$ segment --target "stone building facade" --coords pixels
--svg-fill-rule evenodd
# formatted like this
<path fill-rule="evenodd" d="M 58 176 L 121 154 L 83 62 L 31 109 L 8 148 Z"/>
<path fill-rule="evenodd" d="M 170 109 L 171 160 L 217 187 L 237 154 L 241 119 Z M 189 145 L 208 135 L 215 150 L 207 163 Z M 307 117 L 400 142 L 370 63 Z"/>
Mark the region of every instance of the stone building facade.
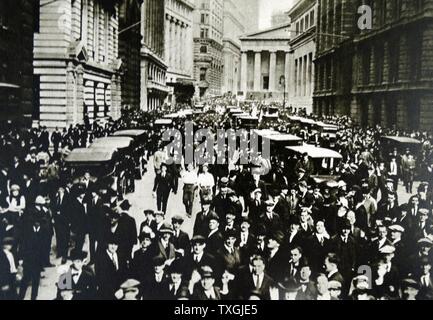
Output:
<path fill-rule="evenodd" d="M 220 96 L 221 94 L 223 71 L 223 20 L 224 0 L 196 0 L 196 9 L 194 15 L 194 77 L 196 81 L 196 96 L 202 97 L 213 96 Z"/>
<path fill-rule="evenodd" d="M 289 34 L 290 23 L 287 24 L 246 35 L 240 38 L 241 42 L 241 86 L 240 93 L 245 99 L 250 100 L 282 101 L 289 88 L 289 81 L 284 81 L 289 77 L 290 60 L 291 56 L 289 43 L 290 39 L 290 32 Z"/>
<path fill-rule="evenodd" d="M 290 74 L 287 80 L 289 83 L 288 104 L 295 108 L 299 108 L 306 109 L 307 113 L 311 113 L 313 109 L 314 73 L 314 62 L 316 50 L 316 34 L 317 0 L 299 0 L 287 13 L 289 17 L 291 25 L 290 29 L 291 37 L 290 44 L 291 48 L 290 61 Z"/>
<path fill-rule="evenodd" d="M 313 111 L 317 114 L 335 114 L 350 115 L 351 93 L 352 63 L 352 58 L 354 54 L 353 42 L 353 38 L 356 28 L 357 0 L 319 0 L 318 6 L 317 27 L 317 44 L 316 48 L 314 100 Z"/>
<path fill-rule="evenodd" d="M 119 1 L 83 0 L 61 0 L 57 1 L 41 0 L 39 8 L 39 24 L 34 36 L 34 63 L 35 85 L 39 92 L 39 102 L 36 107 L 39 111 L 38 124 L 51 128 L 62 127 L 83 122 L 86 116 L 91 122 L 97 119 L 111 117 L 115 119 L 120 117 L 120 76 L 121 62 L 118 58 L 118 33 Z"/>
<path fill-rule="evenodd" d="M 363 2 L 370 5 L 373 10 L 373 30 L 364 30 L 357 35 L 354 40 L 356 52 L 353 59 L 352 97 L 350 115 L 359 123 L 365 126 L 373 126 L 377 124 L 388 127 L 395 126 L 400 129 L 432 130 L 433 124 L 433 0 L 420 1 L 408 0 L 372 0 Z"/>
<path fill-rule="evenodd" d="M 165 35 L 164 31 L 165 27 L 165 2 L 160 0 L 144 0 L 141 9 L 141 33 L 142 37 L 141 56 L 141 79 L 140 108 L 143 110 L 154 110 L 162 107 L 170 89 L 166 86 L 166 78 L 167 66 L 165 60 Z"/>
<path fill-rule="evenodd" d="M 144 0 L 125 0 L 121 2 L 119 10 L 119 56 L 122 62 L 121 77 L 121 103 L 122 107 L 139 109 L 140 105 L 140 62 L 141 40 L 140 24 L 141 14 L 141 6 Z"/>
<path fill-rule="evenodd" d="M 33 67 L 32 63 L 33 55 L 33 34 L 38 17 L 36 14 L 39 9 L 38 1 L 26 0 L 2 0 L 0 3 L 0 122 L 8 120 L 19 121 L 27 125 L 31 123 L 35 93 L 33 89 Z"/>
<path fill-rule="evenodd" d="M 170 88 L 167 101 L 170 105 L 175 105 L 177 99 L 184 103 L 191 99 L 194 91 L 193 78 L 193 19 L 194 3 L 188 0 L 165 0 L 165 61 L 168 67 L 166 76 L 167 84 Z M 187 98 L 184 95 L 185 91 L 189 93 Z"/>
<path fill-rule="evenodd" d="M 223 94 L 228 93 L 234 95 L 238 95 L 240 80 L 240 63 L 241 53 L 240 48 L 241 44 L 239 38 L 240 36 L 245 34 L 246 30 L 245 28 L 247 18 L 242 11 L 244 7 L 239 6 L 240 2 L 233 0 L 224 0 L 224 15 L 223 38 L 223 58 L 224 64 L 223 75 L 222 92 Z"/>
<path fill-rule="evenodd" d="M 418 1 L 404 0 L 319 0 L 319 18 L 317 36 L 318 40 L 315 76 L 314 113 L 330 115 L 335 114 L 351 116 L 354 121 L 363 126 L 373 126 L 377 124 L 387 127 L 394 127 L 402 129 L 412 129 L 431 130 L 433 123 L 433 110 L 431 106 L 433 95 L 433 47 L 432 43 L 433 27 L 433 0 Z M 360 5 L 368 5 L 373 9 L 372 30 L 360 30 L 357 25 L 359 15 L 354 15 Z"/>

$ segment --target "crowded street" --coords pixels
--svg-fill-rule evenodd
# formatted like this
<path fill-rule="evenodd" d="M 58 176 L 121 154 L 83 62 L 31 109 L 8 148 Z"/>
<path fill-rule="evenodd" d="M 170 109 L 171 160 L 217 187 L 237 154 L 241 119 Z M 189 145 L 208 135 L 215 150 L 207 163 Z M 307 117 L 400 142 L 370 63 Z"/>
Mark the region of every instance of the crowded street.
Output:
<path fill-rule="evenodd" d="M 0 0 L 0 300 L 208 301 L 363 300 L 433 300 L 433 0 L 323 0 Z M 194 315 L 180 303 L 181 308 L 163 310 L 176 315 Z M 212 309 L 190 309 L 206 317 Z M 231 312 L 232 305 L 221 303 Z"/>

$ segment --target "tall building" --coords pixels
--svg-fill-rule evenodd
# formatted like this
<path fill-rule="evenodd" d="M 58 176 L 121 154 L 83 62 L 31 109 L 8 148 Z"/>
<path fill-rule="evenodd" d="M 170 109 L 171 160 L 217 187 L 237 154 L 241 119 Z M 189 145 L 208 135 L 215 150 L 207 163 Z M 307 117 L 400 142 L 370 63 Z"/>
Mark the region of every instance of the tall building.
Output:
<path fill-rule="evenodd" d="M 360 124 L 366 126 L 373 126 L 377 124 L 387 127 L 395 126 L 400 129 L 431 130 L 433 126 L 433 42 L 433 0 L 416 1 L 412 0 L 384 1 L 371 0 L 366 2 L 373 10 L 373 30 L 364 30 L 356 35 L 354 41 L 355 53 L 353 61 L 352 93 L 350 109 L 350 115 Z"/>
<path fill-rule="evenodd" d="M 50 128 L 57 127 L 66 127 L 71 124 L 81 123 L 88 117 L 91 122 L 97 119 L 109 117 L 116 118 L 120 117 L 120 74 L 121 62 L 118 58 L 118 35 L 119 1 L 85 0 L 64 0 L 60 1 L 40 0 L 37 28 L 34 37 L 34 69 L 35 79 L 34 84 L 39 93 L 39 98 L 34 107 L 39 116 L 39 124 Z"/>
<path fill-rule="evenodd" d="M 335 114 L 350 115 L 352 75 L 352 57 L 354 56 L 353 37 L 356 31 L 356 20 L 358 0 L 319 0 L 318 12 L 316 57 L 315 64 L 315 75 L 314 104 L 313 109 L 314 113 L 330 115 Z"/>
<path fill-rule="evenodd" d="M 237 94 L 239 90 L 240 76 L 240 61 L 241 53 L 240 48 L 241 44 L 239 38 L 241 35 L 245 34 L 246 17 L 243 13 L 243 7 L 239 6 L 239 1 L 231 0 L 224 0 L 224 15 L 223 38 L 223 55 L 224 65 L 223 74 L 222 93 Z"/>
<path fill-rule="evenodd" d="M 314 62 L 316 50 L 316 42 L 317 0 L 298 0 L 287 14 L 291 24 L 290 30 L 291 38 L 289 43 L 291 47 L 290 64 L 291 64 L 289 78 L 286 80 L 289 82 L 288 93 L 288 104 L 294 108 L 299 108 L 306 109 L 307 113 L 311 113 L 313 109 L 314 73 Z"/>
<path fill-rule="evenodd" d="M 140 24 L 137 25 L 141 18 L 141 6 L 144 0 L 125 0 L 121 2 L 119 10 L 119 56 L 122 61 L 121 78 L 121 105 L 124 107 L 128 107 L 138 109 L 140 106 L 140 61 L 141 39 Z"/>
<path fill-rule="evenodd" d="M 167 66 L 164 60 L 165 56 L 165 35 L 164 31 L 165 23 L 165 1 L 159 0 L 144 0 L 141 9 L 141 33 L 142 37 L 141 56 L 141 81 L 140 108 L 143 110 L 153 110 L 161 108 L 168 94 L 169 89 L 166 85 L 166 78 Z"/>
<path fill-rule="evenodd" d="M 167 84 L 170 88 L 167 101 L 169 104 L 174 105 L 178 102 L 181 103 L 188 103 L 193 96 L 194 92 L 193 75 L 193 16 L 194 6 L 192 2 L 188 0 L 165 0 L 165 61 L 168 67 L 166 78 Z"/>
<path fill-rule="evenodd" d="M 194 16 L 194 76 L 197 83 L 196 93 L 199 97 L 212 96 L 217 96 L 221 95 L 223 68 L 223 10 L 224 0 L 196 0 L 196 8 Z"/>
<path fill-rule="evenodd" d="M 284 79 L 288 79 L 290 64 L 290 32 L 289 34 L 290 23 L 253 33 L 241 37 L 241 95 L 248 100 L 282 101 L 287 93 L 289 82 Z"/>
<path fill-rule="evenodd" d="M 351 116 L 354 121 L 363 126 L 372 126 L 379 124 L 385 127 L 396 127 L 402 129 L 412 129 L 431 130 L 433 123 L 433 114 L 431 103 L 433 96 L 433 88 L 429 84 L 433 79 L 433 47 L 431 43 L 433 32 L 433 0 L 418 1 L 406 0 L 397 1 L 383 0 L 337 0 L 333 3 L 328 0 L 321 0 L 319 5 L 318 42 L 316 65 L 316 87 L 314 95 L 314 113 L 329 115 L 337 114 Z M 363 4 L 369 5 L 373 11 L 372 29 L 361 30 L 357 25 L 358 17 L 354 9 Z"/>
<path fill-rule="evenodd" d="M 36 1 L 26 0 L 15 1 L 9 0 L 2 0 L 0 3 L 0 123 L 6 120 L 23 121 L 27 125 L 31 124 L 32 106 L 34 104 L 33 77 L 33 67 L 32 63 L 33 55 L 33 34 L 38 17 L 35 13 L 39 11 L 39 6 Z"/>

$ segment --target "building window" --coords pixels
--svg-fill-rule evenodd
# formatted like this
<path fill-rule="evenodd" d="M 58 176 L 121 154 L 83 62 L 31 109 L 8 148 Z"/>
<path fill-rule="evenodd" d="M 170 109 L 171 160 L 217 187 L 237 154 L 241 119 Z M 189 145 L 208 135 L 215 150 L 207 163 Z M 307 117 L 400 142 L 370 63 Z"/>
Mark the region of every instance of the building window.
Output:
<path fill-rule="evenodd" d="M 204 45 L 200 47 L 200 53 L 207 53 L 208 51 L 208 50 L 207 46 L 204 46 Z"/>
<path fill-rule="evenodd" d="M 362 57 L 362 84 L 364 85 L 368 85 L 370 81 L 370 66 L 371 58 L 370 49 L 366 48 L 367 49 L 363 50 L 364 53 Z"/>
<path fill-rule="evenodd" d="M 305 18 L 305 30 L 308 30 L 309 26 L 309 15 L 306 15 Z"/>
<path fill-rule="evenodd" d="M 384 50 L 383 46 L 379 46 L 381 47 L 377 47 L 375 53 L 375 79 L 377 84 L 381 84 L 383 79 L 383 66 L 384 54 Z"/>
<path fill-rule="evenodd" d="M 310 22 L 311 26 L 314 26 L 315 24 L 315 19 L 314 15 L 315 13 L 313 9 L 310 13 Z"/>
<path fill-rule="evenodd" d="M 263 76 L 263 90 L 269 90 L 269 76 Z"/>
<path fill-rule="evenodd" d="M 206 75 L 207 69 L 205 68 L 200 68 L 200 81 L 205 81 L 206 79 Z"/>
<path fill-rule="evenodd" d="M 98 2 L 94 2 L 93 21 L 93 60 L 96 62 L 100 61 L 99 60 L 99 56 L 98 58 L 99 52 L 99 4 Z"/>
<path fill-rule="evenodd" d="M 409 56 L 408 61 L 410 61 L 409 76 L 410 80 L 418 80 L 421 75 L 421 69 L 422 47 L 422 35 L 420 31 L 412 32 L 408 40 L 408 54 Z"/>
<path fill-rule="evenodd" d="M 299 29 L 300 25 L 298 21 L 296 24 L 296 36 L 299 34 L 300 30 Z"/>
<path fill-rule="evenodd" d="M 389 83 L 393 83 L 397 82 L 398 78 L 399 68 L 399 45 L 397 41 L 394 41 L 389 43 L 389 56 L 390 62 L 389 79 Z"/>
<path fill-rule="evenodd" d="M 302 33 L 304 30 L 304 19 L 301 19 L 300 26 L 300 32 Z"/>

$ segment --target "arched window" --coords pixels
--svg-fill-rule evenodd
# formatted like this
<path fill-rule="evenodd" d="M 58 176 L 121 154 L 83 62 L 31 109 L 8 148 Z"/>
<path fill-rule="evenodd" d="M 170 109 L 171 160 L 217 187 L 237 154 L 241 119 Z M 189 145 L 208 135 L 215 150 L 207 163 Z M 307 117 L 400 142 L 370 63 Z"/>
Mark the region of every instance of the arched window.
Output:
<path fill-rule="evenodd" d="M 200 53 L 207 53 L 208 49 L 207 46 L 204 45 L 200 47 Z"/>

